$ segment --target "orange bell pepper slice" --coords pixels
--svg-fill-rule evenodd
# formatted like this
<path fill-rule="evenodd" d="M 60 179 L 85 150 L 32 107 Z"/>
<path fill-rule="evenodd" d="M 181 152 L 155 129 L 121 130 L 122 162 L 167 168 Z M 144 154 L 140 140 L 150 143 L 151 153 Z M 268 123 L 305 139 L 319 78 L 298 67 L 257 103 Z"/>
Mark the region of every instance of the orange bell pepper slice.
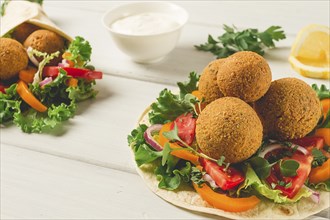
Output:
<path fill-rule="evenodd" d="M 17 84 L 16 92 L 17 90 L 17 92 L 24 101 L 29 105 L 36 110 L 40 112 L 45 112 L 47 109 L 47 107 L 45 106 L 32 94 L 27 85 L 24 81 L 20 80 Z"/>
<path fill-rule="evenodd" d="M 315 168 L 312 168 L 309 177 L 309 182 L 312 183 L 316 184 L 327 180 L 330 179 L 330 159 L 328 159 L 325 163 L 321 164 L 323 165 Z"/>
<path fill-rule="evenodd" d="M 321 104 L 324 117 L 325 118 L 327 114 L 330 109 L 330 98 L 325 99 L 321 100 Z"/>
<path fill-rule="evenodd" d="M 70 87 L 77 87 L 78 85 L 78 79 L 74 78 L 69 78 L 67 81 L 67 85 Z"/>
<path fill-rule="evenodd" d="M 316 129 L 315 134 L 315 136 L 323 137 L 325 142 L 329 147 L 330 145 L 330 128 L 318 128 L 320 129 Z"/>
<path fill-rule="evenodd" d="M 32 83 L 34 78 L 34 76 L 37 71 L 37 69 L 33 67 L 29 66 L 28 65 L 27 69 L 22 69 L 24 70 L 19 71 L 19 79 L 27 83 Z"/>
<path fill-rule="evenodd" d="M 234 212 L 241 212 L 249 210 L 253 208 L 260 203 L 260 198 L 259 200 L 256 196 L 252 196 L 244 198 L 236 198 L 228 197 L 227 195 L 218 193 L 213 191 L 208 185 L 204 183 L 200 187 L 196 184 L 193 181 L 193 187 L 202 198 L 204 200 L 208 203 L 214 207 L 225 211 Z M 198 170 L 202 170 L 202 166 L 197 166 Z"/>
<path fill-rule="evenodd" d="M 171 156 L 172 155 L 182 159 L 189 161 L 196 165 L 199 164 L 198 157 L 199 159 L 199 157 L 188 151 L 186 149 L 175 143 L 170 143 L 170 141 L 162 134 L 165 132 L 167 132 L 171 130 L 170 128 L 171 126 L 171 121 L 170 123 L 164 124 L 161 129 L 159 133 L 158 139 L 157 139 L 160 145 L 164 147 L 166 143 L 169 143 L 171 149 L 183 149 L 181 150 L 175 150 L 171 152 Z"/>

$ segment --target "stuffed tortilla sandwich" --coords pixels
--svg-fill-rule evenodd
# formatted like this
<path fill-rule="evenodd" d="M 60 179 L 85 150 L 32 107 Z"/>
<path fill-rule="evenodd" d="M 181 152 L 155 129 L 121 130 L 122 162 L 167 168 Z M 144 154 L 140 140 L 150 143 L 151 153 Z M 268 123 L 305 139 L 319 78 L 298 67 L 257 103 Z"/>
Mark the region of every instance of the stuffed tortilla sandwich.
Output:
<path fill-rule="evenodd" d="M 138 172 L 152 191 L 165 200 L 180 207 L 194 211 L 212 214 L 234 219 L 302 219 L 319 212 L 329 207 L 329 184 L 330 180 L 329 151 L 329 109 L 324 107 L 322 115 L 321 107 L 330 97 L 329 90 L 323 86 L 319 89 L 315 84 L 311 87 L 301 80 L 286 78 L 271 82 L 265 92 L 260 92 L 253 102 L 248 104 L 245 97 L 250 97 L 247 90 L 244 97 L 223 94 L 213 100 L 205 99 L 213 96 L 204 89 L 207 80 L 209 90 L 215 94 L 214 89 L 205 75 L 212 73 L 218 74 L 232 61 L 217 60 L 221 65 L 214 66 L 214 62 L 207 66 L 200 77 L 194 72 L 190 73 L 190 81 L 178 84 L 180 92 L 175 94 L 165 88 L 156 100 L 142 115 L 138 122 L 138 127 L 127 137 L 134 156 Z M 298 92 L 293 95 L 291 88 Z"/>

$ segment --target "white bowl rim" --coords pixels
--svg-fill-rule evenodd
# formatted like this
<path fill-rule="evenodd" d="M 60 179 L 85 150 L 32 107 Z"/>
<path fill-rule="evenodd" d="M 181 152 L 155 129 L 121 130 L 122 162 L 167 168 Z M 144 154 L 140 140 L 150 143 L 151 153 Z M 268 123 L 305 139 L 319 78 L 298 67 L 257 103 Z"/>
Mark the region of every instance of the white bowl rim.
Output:
<path fill-rule="evenodd" d="M 105 12 L 105 13 L 102 18 L 102 22 L 104 27 L 113 34 L 115 34 L 124 37 L 134 37 L 138 38 L 145 37 L 150 37 L 162 35 L 171 33 L 177 31 L 183 27 L 187 22 L 189 18 L 189 15 L 187 11 L 182 7 L 178 5 L 171 2 L 161 1 L 145 1 L 141 2 L 135 2 L 123 4 L 116 7 Z M 109 24 L 106 24 L 105 19 L 108 14 L 114 11 L 124 8 L 128 6 L 137 5 L 150 4 L 154 4 L 156 3 L 167 4 L 167 5 L 176 7 L 182 11 L 184 15 L 184 21 L 177 27 L 170 30 L 159 33 L 153 34 L 147 34 L 137 35 L 125 34 L 117 32 L 110 28 Z"/>

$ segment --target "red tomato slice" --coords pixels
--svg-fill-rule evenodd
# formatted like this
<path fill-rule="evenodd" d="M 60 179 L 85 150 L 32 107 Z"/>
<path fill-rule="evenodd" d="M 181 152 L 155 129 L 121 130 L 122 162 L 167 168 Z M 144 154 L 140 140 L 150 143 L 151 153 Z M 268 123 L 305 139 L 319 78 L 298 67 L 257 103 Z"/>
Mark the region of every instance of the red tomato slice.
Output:
<path fill-rule="evenodd" d="M 305 137 L 289 141 L 295 144 L 299 145 L 306 148 L 310 153 L 312 149 L 313 148 L 322 149 L 324 145 L 324 139 L 322 137 L 312 136 L 308 136 L 310 137 Z"/>
<path fill-rule="evenodd" d="M 297 152 L 293 154 L 291 158 L 284 158 L 283 160 L 291 159 L 296 161 L 299 163 L 299 167 L 297 170 L 297 175 L 292 177 L 284 177 L 280 172 L 279 165 L 277 164 L 272 167 L 270 176 L 266 178 L 266 180 L 270 185 L 275 184 L 274 190 L 275 189 L 281 190 L 283 195 L 287 196 L 289 198 L 293 198 L 303 186 L 311 170 L 311 163 L 313 160 L 313 156 L 309 155 L 304 155 L 299 152 Z M 283 181 L 285 185 L 290 184 L 287 186 L 288 187 L 279 185 L 279 181 Z"/>
<path fill-rule="evenodd" d="M 223 190 L 228 190 L 233 188 L 240 184 L 240 183 L 244 181 L 245 177 L 244 176 L 241 172 L 236 169 L 232 167 L 229 167 L 225 172 L 224 167 L 225 166 L 220 166 L 216 163 L 207 159 L 200 157 L 199 162 L 200 160 L 200 163 L 203 167 L 207 174 L 209 174 L 219 187 Z"/>
<path fill-rule="evenodd" d="M 99 71 L 94 71 L 87 69 L 76 68 L 70 67 L 66 67 L 50 66 L 46 66 L 43 70 L 43 76 L 45 77 L 49 77 L 56 78 L 59 73 L 59 68 L 61 68 L 66 71 L 68 75 L 73 77 L 76 78 L 83 78 L 89 80 L 98 79 L 102 79 L 103 73 Z"/>
<path fill-rule="evenodd" d="M 175 121 L 174 121 L 177 126 L 178 130 L 178 135 L 186 144 L 191 145 L 193 142 L 195 138 L 196 119 L 194 118 L 192 113 L 187 113 L 189 114 L 183 114 L 176 118 Z M 174 124 L 173 122 L 170 128 L 171 130 L 174 128 Z"/>

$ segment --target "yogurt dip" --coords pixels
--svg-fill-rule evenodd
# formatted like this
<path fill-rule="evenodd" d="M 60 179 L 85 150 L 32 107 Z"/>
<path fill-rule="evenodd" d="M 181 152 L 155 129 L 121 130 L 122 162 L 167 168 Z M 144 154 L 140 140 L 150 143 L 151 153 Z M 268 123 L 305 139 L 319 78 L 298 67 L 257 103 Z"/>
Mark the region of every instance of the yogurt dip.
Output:
<path fill-rule="evenodd" d="M 141 35 L 154 35 L 159 34 L 173 30 L 179 27 L 180 25 L 171 15 L 163 13 L 147 12 L 148 13 L 143 13 L 130 16 L 119 19 L 110 24 L 110 28 L 114 31 L 121 34 L 134 35 L 138 36 Z"/>

